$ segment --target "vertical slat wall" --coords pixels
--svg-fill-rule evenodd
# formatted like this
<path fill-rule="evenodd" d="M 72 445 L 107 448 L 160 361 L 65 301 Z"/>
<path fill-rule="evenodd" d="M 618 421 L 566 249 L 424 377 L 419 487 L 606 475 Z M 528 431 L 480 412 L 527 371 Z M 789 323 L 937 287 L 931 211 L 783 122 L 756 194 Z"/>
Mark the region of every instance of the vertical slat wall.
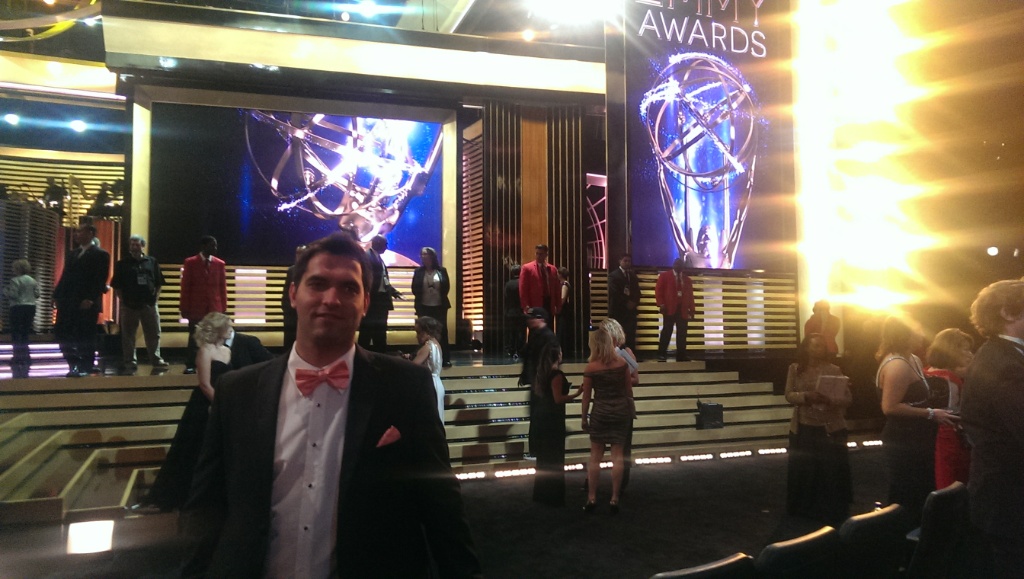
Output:
<path fill-rule="evenodd" d="M 503 288 L 508 278 L 508 264 L 519 262 L 522 255 L 522 244 L 520 235 L 522 219 L 521 176 L 521 114 L 519 106 L 492 101 L 485 105 L 483 116 L 483 265 L 484 307 L 483 340 L 485 351 L 501 352 L 504 315 Z"/>
<path fill-rule="evenodd" d="M 584 228 L 586 220 L 585 179 L 582 163 L 582 132 L 583 112 L 581 107 L 575 106 L 550 107 L 548 114 L 548 155 L 549 163 L 548 178 L 551 251 L 551 262 L 557 266 L 568 268 L 571 288 L 570 299 L 574 313 L 573 349 L 565 355 L 574 357 L 584 353 L 590 316 L 589 300 L 584 297 L 589 295 L 589 281 L 587 273 Z"/>
<path fill-rule="evenodd" d="M 483 139 L 478 127 L 474 126 L 464 132 L 463 139 L 463 184 L 461 213 L 462 217 L 462 236 L 463 242 L 459 249 L 461 281 L 462 318 L 469 321 L 471 332 L 482 332 L 484 325 L 484 273 L 483 264 L 484 244 L 483 187 L 484 181 L 483 158 Z"/>
<path fill-rule="evenodd" d="M 52 327 L 52 295 L 56 274 L 56 246 L 59 222 L 58 214 L 42 208 L 39 204 L 5 200 L 0 202 L 0 287 L 6 287 L 12 275 L 11 265 L 16 259 L 27 258 L 32 266 L 32 273 L 40 290 L 33 327 L 37 332 L 48 333 Z M 4 328 L 9 326 L 9 302 L 4 298 L 0 313 Z"/>
<path fill-rule="evenodd" d="M 692 350 L 717 351 L 759 351 L 797 348 L 799 340 L 799 321 L 797 279 L 793 274 L 773 274 L 760 271 L 730 270 L 703 270 L 690 274 L 693 280 L 698 319 L 690 322 L 688 334 L 688 348 Z M 657 350 L 661 319 L 655 303 L 654 292 L 658 271 L 641 268 L 638 272 L 642 295 L 638 315 L 637 345 L 639 351 L 652 352 Z M 590 299 L 593 319 L 598 322 L 607 316 L 607 271 L 593 271 Z M 675 349 L 675 335 L 668 349 Z"/>

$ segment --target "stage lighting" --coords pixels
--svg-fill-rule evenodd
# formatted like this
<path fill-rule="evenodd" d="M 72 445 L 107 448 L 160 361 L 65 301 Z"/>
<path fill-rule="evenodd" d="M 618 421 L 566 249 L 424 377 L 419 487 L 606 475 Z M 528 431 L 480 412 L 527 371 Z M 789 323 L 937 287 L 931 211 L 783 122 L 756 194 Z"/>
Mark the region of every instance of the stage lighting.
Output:
<path fill-rule="evenodd" d="M 17 126 L 20 122 L 20 118 L 17 114 L 9 113 L 4 116 L 4 121 L 13 126 Z"/>
<path fill-rule="evenodd" d="M 76 132 L 81 133 L 87 130 L 88 126 L 84 121 L 77 119 L 69 122 L 69 127 Z"/>

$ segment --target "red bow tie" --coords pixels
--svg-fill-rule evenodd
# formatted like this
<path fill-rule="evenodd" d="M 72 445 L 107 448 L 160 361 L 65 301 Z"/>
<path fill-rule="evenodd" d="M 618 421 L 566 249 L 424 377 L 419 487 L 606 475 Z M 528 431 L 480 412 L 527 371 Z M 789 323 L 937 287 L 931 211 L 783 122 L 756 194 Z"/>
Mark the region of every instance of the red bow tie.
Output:
<path fill-rule="evenodd" d="M 295 381 L 298 389 L 304 397 L 310 396 L 316 389 L 321 384 L 325 382 L 331 387 L 337 390 L 346 389 L 350 375 L 346 362 L 342 361 L 329 370 L 325 369 L 318 370 L 296 369 Z"/>

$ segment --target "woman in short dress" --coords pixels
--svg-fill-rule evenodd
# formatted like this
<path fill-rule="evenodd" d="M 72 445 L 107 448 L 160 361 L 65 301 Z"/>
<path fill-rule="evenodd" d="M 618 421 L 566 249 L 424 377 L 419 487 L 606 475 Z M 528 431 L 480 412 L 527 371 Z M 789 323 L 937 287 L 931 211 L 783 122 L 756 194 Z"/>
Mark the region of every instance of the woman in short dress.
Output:
<path fill-rule="evenodd" d="M 600 328 L 591 333 L 590 341 L 591 355 L 585 368 L 582 389 L 582 429 L 590 434 L 591 450 L 587 468 L 588 482 L 588 499 L 584 509 L 589 514 L 596 507 L 596 494 L 601 464 L 607 444 L 611 446 L 612 470 L 612 495 L 609 503 L 612 514 L 618 513 L 623 469 L 623 451 L 629 435 L 633 414 L 631 374 L 628 364 L 617 354 L 613 339 L 606 329 Z"/>
<path fill-rule="evenodd" d="M 812 333 L 805 337 L 799 348 L 798 361 L 789 366 L 785 391 L 786 400 L 795 406 L 790 426 L 788 461 L 787 512 L 837 526 L 848 517 L 852 494 L 851 474 L 846 443 L 848 435 L 844 412 L 853 400 L 848 387 L 842 392 L 843 396 L 834 399 L 818 390 L 819 378 L 831 376 L 844 378 L 839 367 L 828 362 L 830 355 L 825 338 L 819 334 Z"/>
<path fill-rule="evenodd" d="M 890 472 L 889 503 L 898 503 L 904 507 L 910 525 L 919 526 L 924 503 L 929 493 L 935 489 L 934 452 L 938 424 L 954 425 L 960 418 L 945 410 L 948 400 L 948 392 L 935 392 L 926 379 L 921 361 L 913 352 L 923 345 L 923 336 L 912 328 L 909 322 L 891 315 L 883 324 L 880 345 L 877 356 L 880 364 L 876 376 L 876 384 L 881 394 L 881 408 L 886 417 L 886 423 L 881 436 Z"/>

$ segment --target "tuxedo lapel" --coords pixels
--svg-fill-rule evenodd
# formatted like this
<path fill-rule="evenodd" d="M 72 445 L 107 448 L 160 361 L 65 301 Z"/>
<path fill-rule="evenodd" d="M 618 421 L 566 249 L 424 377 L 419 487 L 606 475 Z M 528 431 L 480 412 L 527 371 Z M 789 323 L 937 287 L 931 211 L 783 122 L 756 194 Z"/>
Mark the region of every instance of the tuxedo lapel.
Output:
<path fill-rule="evenodd" d="M 260 374 L 254 394 L 256 407 L 253 412 L 255 440 L 253 455 L 255 459 L 252 473 L 256 478 L 254 482 L 258 488 L 266 488 L 266 504 L 269 511 L 273 482 L 273 467 L 280 396 L 289 356 L 275 357 Z"/>
<path fill-rule="evenodd" d="M 354 358 L 347 413 L 339 492 L 339 504 L 346 495 L 357 463 L 360 458 L 360 449 L 363 448 L 369 422 L 376 403 L 376 388 L 379 383 L 378 371 L 372 359 L 365 350 L 357 346 Z"/>

